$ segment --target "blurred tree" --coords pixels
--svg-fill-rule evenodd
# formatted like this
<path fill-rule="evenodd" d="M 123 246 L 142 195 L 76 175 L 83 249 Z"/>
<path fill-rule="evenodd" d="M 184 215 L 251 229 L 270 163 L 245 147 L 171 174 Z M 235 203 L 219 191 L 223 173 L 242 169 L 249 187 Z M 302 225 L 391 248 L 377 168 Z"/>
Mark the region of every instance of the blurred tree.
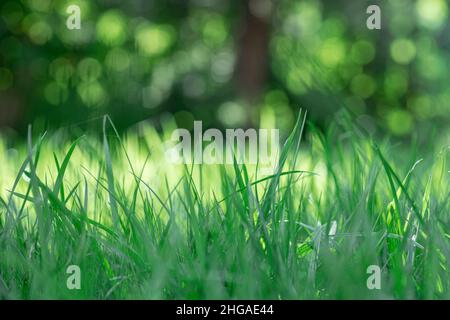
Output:
<path fill-rule="evenodd" d="M 268 112 L 276 117 L 276 125 L 288 128 L 292 125 L 293 113 L 299 107 L 308 108 L 311 119 L 321 123 L 343 105 L 373 124 L 374 119 L 395 135 L 406 136 L 419 124 L 425 129 L 434 129 L 436 120 L 444 123 L 449 120 L 449 51 L 448 1 L 442 0 L 357 1 L 350 6 L 347 0 L 328 1 L 312 0 L 248 0 L 242 1 L 220 0 L 133 0 L 125 3 L 117 0 L 65 0 L 19 1 L 7 0 L 0 3 L 0 127 L 12 127 L 24 134 L 28 122 L 43 126 L 58 126 L 82 122 L 109 113 L 119 128 L 125 128 L 144 119 L 164 117 L 170 112 L 180 126 L 190 127 L 193 119 L 202 119 L 206 126 L 243 126 L 256 125 L 260 111 Z M 381 6 L 382 30 L 367 30 L 367 6 L 372 4 Z M 66 23 L 68 5 L 78 5 L 81 10 L 81 30 L 67 30 Z"/>
<path fill-rule="evenodd" d="M 247 0 L 242 2 L 243 10 L 243 20 L 240 24 L 238 56 L 236 71 L 237 78 L 236 83 L 238 89 L 239 95 L 245 98 L 249 105 L 254 105 L 262 93 L 267 81 L 268 61 L 268 48 L 270 36 L 270 21 L 272 9 L 272 3 L 267 0 Z"/>

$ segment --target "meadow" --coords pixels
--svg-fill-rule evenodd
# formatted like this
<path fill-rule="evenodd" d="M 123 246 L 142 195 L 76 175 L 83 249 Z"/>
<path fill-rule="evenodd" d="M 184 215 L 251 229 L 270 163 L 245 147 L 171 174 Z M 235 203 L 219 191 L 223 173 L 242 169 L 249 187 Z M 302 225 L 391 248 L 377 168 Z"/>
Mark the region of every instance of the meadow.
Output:
<path fill-rule="evenodd" d="M 356 124 L 346 112 L 340 112 L 324 132 L 318 129 L 301 113 L 292 132 L 285 140 L 272 173 L 262 175 L 258 165 L 232 164 L 166 164 L 163 153 L 164 142 L 176 127 L 169 121 L 160 133 L 146 123 L 120 136 L 107 116 L 99 121 L 101 137 L 71 132 L 66 129 L 37 134 L 30 130 L 27 143 L 9 143 L 5 137 L 0 140 L 0 298 L 5 299 L 350 299 L 449 299 L 450 220 L 448 148 L 442 135 L 423 147 L 413 139 L 401 142 L 369 134 Z M 81 272 L 81 289 L 72 291 L 67 286 L 67 267 L 77 265 Z M 373 290 L 367 288 L 367 267 L 377 265 L 381 270 L 381 288 Z"/>

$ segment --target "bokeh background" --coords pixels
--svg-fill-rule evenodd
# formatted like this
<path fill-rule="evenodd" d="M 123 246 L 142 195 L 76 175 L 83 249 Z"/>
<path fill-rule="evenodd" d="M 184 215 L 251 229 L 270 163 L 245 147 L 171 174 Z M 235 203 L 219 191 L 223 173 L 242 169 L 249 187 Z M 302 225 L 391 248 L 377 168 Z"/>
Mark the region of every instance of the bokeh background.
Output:
<path fill-rule="evenodd" d="M 450 32 L 448 20 L 449 3 L 445 0 L 346 1 L 292 0 L 133 0 L 128 1 L 110 0 L 9 0 L 0 3 L 0 132 L 23 136 L 29 123 L 39 130 L 77 124 L 88 129 L 90 121 L 108 113 L 120 131 L 140 122 L 149 120 L 157 126 L 164 117 L 174 117 L 179 126 L 190 128 L 194 120 L 203 120 L 205 127 L 241 127 L 258 126 L 262 113 L 273 114 L 277 127 L 289 131 L 300 107 L 308 110 L 310 120 L 323 126 L 338 109 L 346 107 L 370 130 L 377 128 L 399 137 L 407 137 L 415 131 L 427 132 L 446 126 L 450 117 Z M 381 7 L 382 30 L 368 30 L 366 26 L 366 7 L 374 3 Z M 71 3 L 81 7 L 81 30 L 67 30 L 66 25 L 66 9 Z"/>

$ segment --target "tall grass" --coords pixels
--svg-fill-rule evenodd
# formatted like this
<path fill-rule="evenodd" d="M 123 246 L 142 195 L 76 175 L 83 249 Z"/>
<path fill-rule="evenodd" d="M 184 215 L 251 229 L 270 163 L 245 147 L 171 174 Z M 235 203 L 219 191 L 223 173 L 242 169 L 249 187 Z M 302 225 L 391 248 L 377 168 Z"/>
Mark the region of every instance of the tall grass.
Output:
<path fill-rule="evenodd" d="M 278 165 L 271 175 L 262 175 L 259 166 L 231 165 L 168 165 L 163 158 L 163 137 L 150 126 L 142 126 L 121 138 L 105 117 L 102 140 L 86 135 L 73 140 L 62 131 L 37 137 L 29 135 L 27 145 L 6 151 L 5 142 L 0 143 L 0 252 L 0 297 L 8 299 L 80 299 L 127 299 L 132 298 L 155 299 L 343 299 L 364 298 L 436 299 L 449 298 L 450 220 L 448 149 L 432 150 L 422 155 L 413 147 L 377 141 L 351 125 L 351 121 L 335 122 L 324 134 L 309 124 L 305 133 L 302 115 L 281 151 Z M 66 267 L 77 264 L 81 270 L 81 290 L 69 290 L 66 286 Z M 379 265 L 382 271 L 381 290 L 369 290 L 366 285 L 369 265 Z"/>

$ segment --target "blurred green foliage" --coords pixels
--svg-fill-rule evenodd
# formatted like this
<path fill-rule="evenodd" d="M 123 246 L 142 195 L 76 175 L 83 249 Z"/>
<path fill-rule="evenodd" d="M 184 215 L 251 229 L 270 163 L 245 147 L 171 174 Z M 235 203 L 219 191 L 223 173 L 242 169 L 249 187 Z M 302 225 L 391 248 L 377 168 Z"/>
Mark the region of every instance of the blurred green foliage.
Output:
<path fill-rule="evenodd" d="M 115 0 L 3 0 L 0 6 L 0 127 L 9 127 L 23 132 L 28 123 L 44 126 L 58 126 L 83 122 L 108 112 L 119 128 L 125 128 L 144 119 L 173 115 L 180 126 L 189 126 L 193 119 L 202 119 L 206 125 L 229 126 L 257 124 L 261 110 L 274 114 L 279 127 L 289 130 L 292 126 L 295 112 L 300 106 L 309 110 L 311 118 L 319 122 L 344 105 L 357 114 L 399 136 L 408 135 L 419 125 L 424 130 L 436 128 L 436 123 L 446 124 L 449 119 L 450 88 L 449 83 L 450 33 L 448 21 L 448 2 L 444 0 L 407 0 L 385 1 L 253 0 L 243 1 L 221 0 L 131 0 L 126 2 Z M 375 3 L 381 7 L 382 30 L 368 30 L 366 26 L 366 7 Z M 81 7 L 81 30 L 67 30 L 66 25 L 66 9 L 71 3 Z"/>

